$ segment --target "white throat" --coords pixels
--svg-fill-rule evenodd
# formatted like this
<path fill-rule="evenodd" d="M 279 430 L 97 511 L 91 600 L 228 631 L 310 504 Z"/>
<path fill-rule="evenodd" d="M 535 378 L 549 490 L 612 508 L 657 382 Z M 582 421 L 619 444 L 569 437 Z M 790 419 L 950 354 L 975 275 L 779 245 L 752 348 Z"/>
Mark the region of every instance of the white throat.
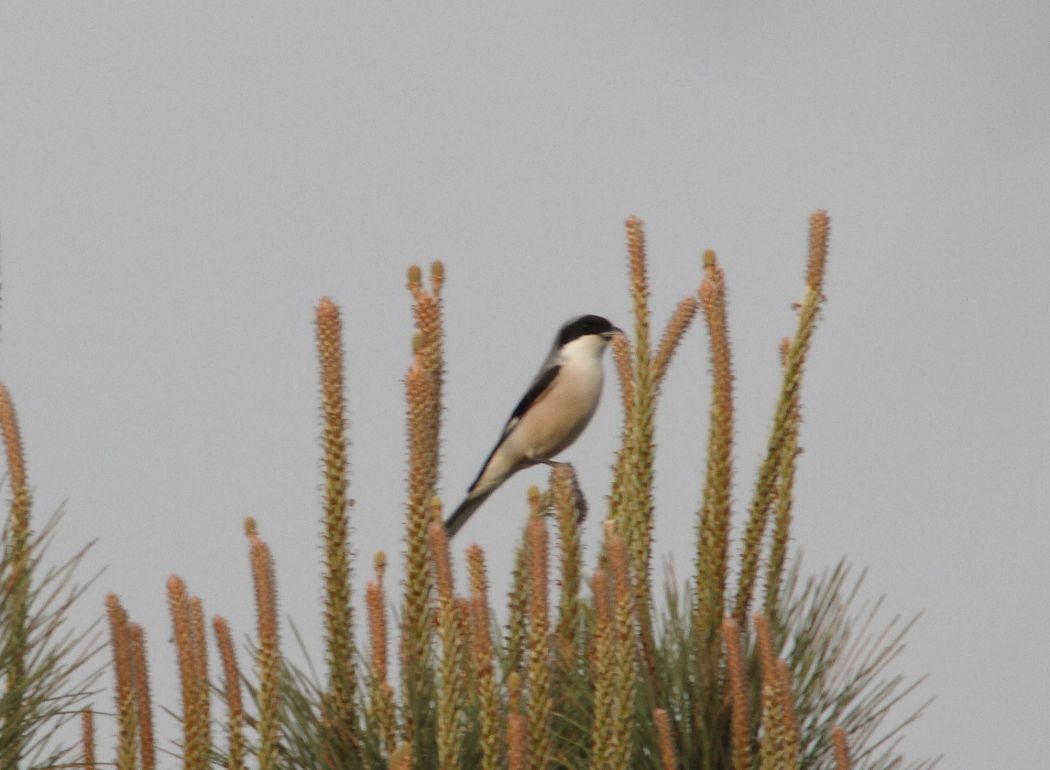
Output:
<path fill-rule="evenodd" d="M 558 362 L 564 364 L 587 365 L 600 364 L 602 354 L 608 344 L 606 339 L 596 334 L 589 334 L 580 337 L 568 343 L 560 349 L 558 356 Z"/>

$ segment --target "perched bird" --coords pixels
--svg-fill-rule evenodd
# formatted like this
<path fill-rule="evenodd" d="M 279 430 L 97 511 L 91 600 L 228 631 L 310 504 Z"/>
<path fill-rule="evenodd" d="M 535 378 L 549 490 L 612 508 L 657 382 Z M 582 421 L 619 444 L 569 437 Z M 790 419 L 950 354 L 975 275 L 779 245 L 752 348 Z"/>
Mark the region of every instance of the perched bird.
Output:
<path fill-rule="evenodd" d="M 572 444 L 587 426 L 598 405 L 603 382 L 602 355 L 611 337 L 622 332 L 601 316 L 585 315 L 570 320 L 559 330 L 547 359 L 506 423 L 495 446 L 489 455 L 463 501 L 445 523 L 449 537 L 455 535 L 477 508 L 505 481 L 516 472 L 539 463 L 550 463 L 550 459 Z"/>

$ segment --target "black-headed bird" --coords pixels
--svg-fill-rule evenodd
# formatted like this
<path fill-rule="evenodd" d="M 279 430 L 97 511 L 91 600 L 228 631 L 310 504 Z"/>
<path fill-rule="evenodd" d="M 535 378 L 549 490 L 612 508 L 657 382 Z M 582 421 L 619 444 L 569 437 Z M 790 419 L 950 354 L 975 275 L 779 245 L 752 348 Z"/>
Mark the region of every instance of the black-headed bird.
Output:
<path fill-rule="evenodd" d="M 455 535 L 482 503 L 504 482 L 517 471 L 541 463 L 551 464 L 551 458 L 570 446 L 581 434 L 597 409 L 603 384 L 602 355 L 611 337 L 622 332 L 602 316 L 584 315 L 566 322 L 559 331 L 550 352 L 535 378 L 505 424 L 499 438 L 461 504 L 445 523 L 449 537 Z"/>

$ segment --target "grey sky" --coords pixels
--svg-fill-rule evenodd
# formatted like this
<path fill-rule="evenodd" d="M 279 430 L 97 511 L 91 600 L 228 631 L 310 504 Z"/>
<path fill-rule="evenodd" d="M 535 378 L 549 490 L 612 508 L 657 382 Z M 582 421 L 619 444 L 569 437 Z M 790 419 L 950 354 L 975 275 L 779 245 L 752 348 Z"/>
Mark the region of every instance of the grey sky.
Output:
<path fill-rule="evenodd" d="M 448 377 L 442 494 L 454 506 L 565 317 L 593 311 L 628 324 L 622 219 L 635 213 L 648 223 L 656 323 L 699 282 L 700 250 L 715 247 L 728 274 L 739 414 L 737 508 L 747 499 L 776 394 L 776 342 L 793 327 L 790 304 L 801 296 L 806 214 L 823 206 L 834 220 L 827 306 L 807 373 L 796 535 L 813 572 L 845 556 L 869 570 L 868 596 L 885 592 L 891 613 L 926 610 L 899 665 L 907 675 L 927 674 L 937 701 L 903 744 L 913 757 L 947 752 L 944 768 L 1042 767 L 1050 750 L 1047 580 L 1050 409 L 1047 286 L 1050 281 L 1050 7 L 1043 3 L 522 3 L 510 8 L 478 3 L 6 3 L 0 6 L 0 224 L 3 232 L 1 373 L 19 408 L 39 517 L 69 501 L 57 548 L 66 551 L 99 536 L 89 563 L 108 570 L 81 610 L 84 622 L 102 610 L 102 592 L 115 590 L 147 630 L 159 694 L 174 703 L 174 665 L 163 593 L 166 575 L 179 572 L 211 613 L 225 613 L 240 634 L 252 623 L 243 517 L 252 513 L 275 550 L 283 605 L 313 642 L 319 634 L 317 410 L 311 307 L 326 293 L 343 307 L 347 342 L 357 580 L 380 547 L 399 563 L 404 467 L 401 379 L 410 354 L 405 266 L 440 258 L 447 264 Z M 688 571 L 704 441 L 707 383 L 704 335 L 694 328 L 674 365 L 659 420 L 657 549 Z M 539 469 L 510 481 L 464 529 L 457 551 L 475 539 L 487 548 L 501 589 L 526 486 L 546 479 Z M 569 452 L 593 507 L 588 542 L 594 542 L 619 425 L 612 379 L 594 425 Z"/>

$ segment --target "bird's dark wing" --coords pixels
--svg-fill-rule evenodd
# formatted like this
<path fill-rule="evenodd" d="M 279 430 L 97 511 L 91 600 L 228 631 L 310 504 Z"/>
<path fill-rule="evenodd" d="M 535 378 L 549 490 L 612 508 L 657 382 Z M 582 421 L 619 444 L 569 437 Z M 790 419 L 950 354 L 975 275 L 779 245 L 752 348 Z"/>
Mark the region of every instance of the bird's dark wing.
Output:
<path fill-rule="evenodd" d="M 502 431 L 499 439 L 482 466 L 476 478 L 469 488 L 468 492 L 473 490 L 480 480 L 493 456 L 507 437 L 532 405 L 539 401 L 554 381 L 561 367 L 560 365 L 554 365 L 542 372 L 534 381 L 513 411 Z"/>
<path fill-rule="evenodd" d="M 560 365 L 554 365 L 545 371 L 535 380 L 516 407 L 504 428 L 503 435 L 508 434 L 532 405 L 539 401 L 555 379 L 561 367 Z"/>

